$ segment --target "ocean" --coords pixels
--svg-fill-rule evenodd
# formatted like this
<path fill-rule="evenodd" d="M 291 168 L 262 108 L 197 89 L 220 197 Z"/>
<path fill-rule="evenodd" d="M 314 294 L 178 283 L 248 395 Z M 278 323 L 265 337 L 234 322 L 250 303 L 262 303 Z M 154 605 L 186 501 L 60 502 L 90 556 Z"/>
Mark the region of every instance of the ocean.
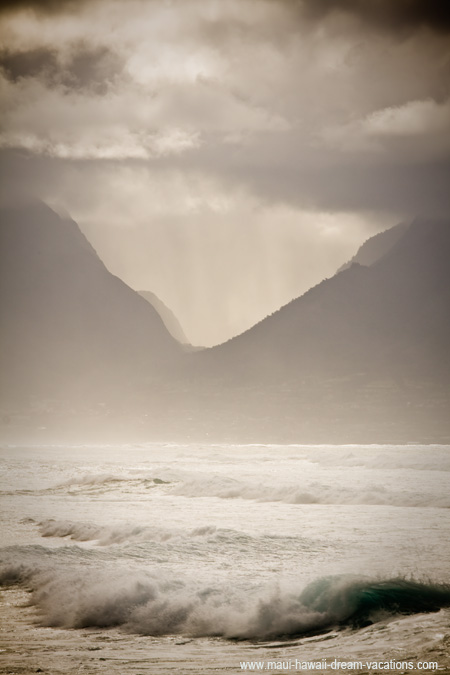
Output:
<path fill-rule="evenodd" d="M 7 447 L 1 448 L 0 673 L 13 673 L 196 674 L 257 672 L 352 672 L 365 673 L 450 672 L 450 447 L 439 445 L 343 446 L 176 444 Z"/>

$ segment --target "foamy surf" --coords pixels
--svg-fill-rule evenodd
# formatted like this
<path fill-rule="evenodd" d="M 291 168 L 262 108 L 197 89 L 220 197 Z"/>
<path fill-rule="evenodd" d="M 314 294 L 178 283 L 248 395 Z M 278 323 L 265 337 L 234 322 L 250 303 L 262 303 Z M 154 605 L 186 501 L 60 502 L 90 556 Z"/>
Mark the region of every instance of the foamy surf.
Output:
<path fill-rule="evenodd" d="M 220 530 L 215 526 L 208 526 L 198 527 L 188 531 L 171 529 L 161 527 L 127 524 L 114 527 L 100 526 L 90 523 L 82 523 L 70 521 L 62 521 L 50 519 L 39 523 L 39 531 L 43 537 L 69 538 L 74 541 L 83 542 L 95 542 L 102 546 L 107 546 L 129 542 L 145 542 L 149 541 L 166 542 L 191 538 L 227 536 L 227 530 Z"/>
<path fill-rule="evenodd" d="M 194 637 L 212 636 L 225 638 L 261 640 L 298 637 L 346 627 L 355 629 L 402 615 L 435 612 L 450 605 L 450 585 L 420 582 L 410 579 L 375 579 L 346 576 L 325 577 L 316 580 L 303 589 L 282 590 L 279 586 L 271 588 L 242 588 L 199 583 L 192 580 L 175 578 L 159 569 L 128 573 L 121 570 L 96 570 L 89 568 L 78 571 L 49 566 L 37 569 L 11 564 L 0 569 L 0 582 L 5 585 L 17 583 L 25 585 L 31 592 L 30 602 L 38 608 L 41 625 L 68 628 L 106 628 L 118 626 L 127 631 L 153 636 L 178 634 Z"/>
<path fill-rule="evenodd" d="M 301 484 L 286 483 L 274 486 L 261 484 L 250 484 L 235 480 L 231 480 L 217 476 L 196 479 L 176 485 L 170 492 L 175 495 L 192 498 L 207 497 L 216 497 L 222 499 L 240 499 L 264 502 L 279 502 L 302 505 L 311 504 L 338 505 L 375 505 L 382 506 L 450 508 L 450 493 L 445 495 L 428 493 L 423 490 L 417 492 L 391 489 L 381 484 L 348 487 L 319 484 L 317 482 Z"/>
<path fill-rule="evenodd" d="M 262 654 L 264 659 L 300 658 L 308 660 L 407 658 L 413 663 L 434 658 L 444 670 L 449 664 L 447 638 L 450 615 L 447 562 L 450 557 L 450 516 L 447 475 L 437 469 L 449 453 L 445 448 L 394 447 L 216 446 L 209 452 L 207 446 L 154 446 L 149 447 L 3 450 L 2 525 L 0 617 L 5 626 L 8 654 L 22 654 L 12 664 L 14 672 L 60 671 L 56 654 L 68 673 L 76 663 L 87 673 L 167 675 L 174 672 L 193 673 L 239 672 L 239 664 Z M 27 656 L 27 641 L 33 644 L 33 656 Z M 90 652 L 80 650 L 80 645 L 89 645 Z"/>

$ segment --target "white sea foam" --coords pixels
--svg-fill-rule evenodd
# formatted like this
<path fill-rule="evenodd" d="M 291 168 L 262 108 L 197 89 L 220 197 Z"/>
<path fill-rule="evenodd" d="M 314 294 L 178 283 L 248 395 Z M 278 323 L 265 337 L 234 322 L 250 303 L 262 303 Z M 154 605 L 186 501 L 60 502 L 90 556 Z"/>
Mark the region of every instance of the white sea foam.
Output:
<path fill-rule="evenodd" d="M 349 446 L 343 449 L 334 447 L 314 447 L 307 451 L 302 450 L 297 457 L 306 458 L 311 462 L 330 467 L 363 467 L 370 470 L 402 470 L 450 472 L 450 457 L 449 446 L 434 446 L 383 446 L 355 447 Z"/>
<path fill-rule="evenodd" d="M 160 485 L 170 482 L 161 478 L 148 474 L 142 475 L 137 475 L 133 473 L 120 474 L 104 473 L 98 474 L 85 474 L 71 478 L 55 486 L 58 488 L 92 486 L 101 486 L 118 484 L 133 483 L 144 485 Z"/>
<path fill-rule="evenodd" d="M 4 451 L 5 477 L 1 485 L 10 491 L 2 500 L 0 574 L 5 584 L 22 584 L 21 589 L 11 588 L 11 597 L 27 588 L 36 613 L 17 605 L 17 639 L 22 644 L 29 634 L 28 623 L 36 616 L 43 624 L 71 628 L 92 626 L 93 645 L 116 644 L 117 632 L 100 629 L 116 626 L 130 633 L 122 640 L 133 647 L 131 659 L 142 656 L 142 640 L 131 633 L 168 636 L 148 641 L 166 650 L 161 672 L 173 672 L 175 651 L 180 663 L 187 653 L 202 654 L 202 666 L 207 673 L 220 666 L 218 653 L 230 655 L 227 671 L 268 645 L 226 644 L 219 640 L 185 641 L 171 639 L 174 635 L 223 637 L 276 640 L 301 634 L 302 646 L 314 656 L 339 653 L 344 660 L 364 652 L 373 658 L 390 658 L 399 649 L 426 656 L 432 648 L 441 667 L 448 665 L 448 649 L 444 638 L 450 610 L 402 618 L 395 611 L 415 612 L 437 607 L 433 588 L 405 587 L 397 582 L 380 587 L 370 581 L 367 587 L 342 581 L 313 588 L 312 598 L 304 589 L 314 577 L 363 573 L 387 581 L 392 575 L 448 581 L 450 510 L 431 506 L 449 506 L 447 475 L 440 473 L 450 455 L 446 447 L 392 447 L 220 446 L 200 448 L 193 446 L 81 449 L 74 451 Z M 85 641 L 86 633 L 59 631 L 44 638 L 38 664 L 53 672 L 47 659 L 50 641 Z M 111 659 L 103 652 L 111 672 L 128 672 L 117 650 Z M 333 640 L 303 635 L 331 629 Z M 364 624 L 366 618 L 383 622 L 357 631 L 352 627 Z M 352 610 L 355 594 L 363 611 Z M 414 511 L 388 506 L 417 506 Z M 188 645 L 173 650 L 175 641 Z M 298 657 L 298 645 L 290 653 Z"/>
<path fill-rule="evenodd" d="M 230 587 L 217 587 L 167 577 L 161 572 L 136 572 L 83 570 L 79 571 L 50 568 L 37 570 L 20 566 L 8 565 L 0 574 L 2 583 L 23 582 L 32 589 L 31 602 L 39 608 L 42 625 L 69 628 L 122 626 L 125 630 L 148 635 L 181 634 L 195 636 L 214 636 L 249 638 L 270 636 L 312 629 L 323 624 L 326 619 L 323 612 L 311 611 L 301 605 L 294 594 L 282 595 L 277 588 L 262 592 L 255 589 L 244 596 L 237 589 Z"/>
<path fill-rule="evenodd" d="M 364 485 L 335 483 L 331 485 L 309 480 L 304 481 L 278 483 L 270 485 L 259 483 L 251 483 L 220 475 L 203 474 L 199 476 L 189 477 L 185 480 L 166 480 L 158 477 L 110 474 L 92 474 L 71 479 L 50 490 L 99 490 L 100 492 L 146 490 L 157 488 L 164 488 L 164 494 L 191 498 L 216 497 L 222 499 L 241 499 L 262 502 L 278 502 L 290 504 L 359 505 L 373 505 L 382 506 L 450 508 L 450 493 L 439 491 L 420 489 L 396 489 L 392 480 L 387 484 L 371 482 Z"/>
<path fill-rule="evenodd" d="M 67 537 L 74 541 L 83 542 L 94 541 L 103 546 L 108 546 L 114 544 L 121 544 L 125 542 L 142 542 L 149 541 L 162 542 L 195 538 L 222 536 L 225 531 L 221 531 L 215 526 L 205 526 L 186 531 L 153 526 L 126 524 L 115 526 L 101 526 L 90 523 L 48 519 L 39 523 L 39 529 L 42 537 Z"/>
<path fill-rule="evenodd" d="M 148 635 L 181 634 L 195 636 L 220 636 L 229 638 L 260 639 L 304 634 L 337 627 L 342 624 L 357 627 L 388 616 L 437 610 L 450 605 L 450 586 L 399 579 L 378 580 L 345 576 L 321 578 L 305 588 L 285 588 L 271 585 L 261 589 L 247 583 L 245 589 L 229 584 L 225 586 L 169 576 L 159 568 L 149 571 L 74 569 L 49 566 L 36 569 L 11 564 L 0 571 L 0 580 L 4 583 L 23 582 L 32 589 L 32 603 L 38 607 L 43 625 L 70 628 L 122 626 L 125 630 Z"/>
<path fill-rule="evenodd" d="M 394 491 L 382 485 L 372 485 L 364 487 L 353 487 L 333 486 L 316 483 L 311 483 L 303 485 L 296 483 L 288 483 L 272 486 L 260 484 L 250 484 L 218 476 L 197 478 L 180 484 L 172 489 L 171 493 L 176 495 L 193 498 L 206 497 L 215 497 L 223 499 L 240 499 L 253 500 L 261 502 L 281 502 L 289 504 L 370 505 L 409 507 L 425 507 L 450 508 L 450 494 L 441 495 L 424 492 Z"/>

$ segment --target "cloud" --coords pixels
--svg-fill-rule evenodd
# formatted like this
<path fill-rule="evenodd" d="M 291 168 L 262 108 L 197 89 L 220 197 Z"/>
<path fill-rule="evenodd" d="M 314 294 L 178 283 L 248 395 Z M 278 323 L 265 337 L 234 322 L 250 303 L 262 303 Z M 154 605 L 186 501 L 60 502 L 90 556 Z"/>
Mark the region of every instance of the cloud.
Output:
<path fill-rule="evenodd" d="M 362 118 L 353 120 L 340 126 L 332 126 L 322 130 L 321 135 L 324 143 L 346 154 L 365 153 L 375 157 L 380 161 L 398 164 L 402 161 L 405 165 L 424 164 L 431 161 L 437 163 L 448 160 L 450 153 L 450 98 L 440 103 L 428 97 L 428 99 L 411 101 L 399 106 L 393 106 L 374 111 Z"/>
<path fill-rule="evenodd" d="M 16 51 L 5 49 L 1 50 L 0 55 L 0 67 L 3 71 L 6 77 L 13 82 L 17 82 L 21 77 L 41 77 L 48 72 L 53 72 L 57 67 L 57 55 L 55 50 L 44 47 L 34 49 L 21 51 Z"/>
<path fill-rule="evenodd" d="M 324 0 L 300 0 L 297 4 L 306 15 L 317 20 L 338 12 L 354 16 L 371 25 L 394 31 L 401 31 L 407 29 L 418 29 L 425 26 L 437 32 L 450 32 L 450 9 L 447 3 L 440 0 Z"/>
<path fill-rule="evenodd" d="M 0 53 L 0 69 L 5 77 L 12 83 L 16 83 L 25 78 L 44 82 L 49 88 L 60 86 L 72 90 L 88 90 L 93 95 L 104 95 L 121 73 L 123 66 L 118 55 L 106 46 L 91 46 L 82 42 L 71 45 L 63 52 L 44 46 L 28 50 L 13 50 L 3 49 Z"/>
<path fill-rule="evenodd" d="M 388 108 L 371 113 L 363 123 L 363 128 L 367 133 L 378 137 L 383 136 L 387 137 L 398 136 L 410 137 L 440 133 L 445 137 L 450 137 L 450 99 L 441 104 L 431 99 L 419 101 L 411 101 L 402 106 Z"/>
<path fill-rule="evenodd" d="M 126 4 L 98 2 L 68 19 L 55 14 L 12 17 L 5 23 L 2 89 L 2 146 L 52 157 L 56 160 L 148 162 L 190 173 L 212 176 L 226 188 L 241 184 L 262 203 L 284 204 L 303 209 L 378 210 L 406 217 L 418 211 L 445 212 L 450 202 L 441 187 L 446 169 L 446 130 L 417 134 L 413 139 L 385 131 L 388 116 L 404 117 L 412 101 L 446 100 L 450 75 L 449 41 L 425 32 L 400 41 L 387 34 L 372 36 L 330 15 L 321 23 L 293 21 L 291 3 L 245 0 L 228 0 L 212 11 L 210 3 L 188 0 L 182 3 L 130 2 Z"/>
<path fill-rule="evenodd" d="M 172 309 L 194 307 L 197 318 L 218 311 L 211 306 L 218 303 L 228 315 L 228 327 L 241 325 L 251 304 L 259 316 L 300 291 L 299 280 L 319 281 L 306 267 L 326 275 L 343 261 L 343 242 L 352 255 L 362 236 L 420 213 L 444 215 L 450 211 L 449 170 L 450 45 L 445 21 L 434 2 L 371 0 L 225 0 L 216 3 L 203 0 L 97 0 L 93 2 L 2 2 L 0 70 L 0 159 L 5 193 L 21 186 L 73 213 L 117 273 L 158 293 Z M 175 293 L 170 265 L 161 266 L 165 258 L 181 266 Z M 126 222 L 130 240 L 122 234 Z"/>
<path fill-rule="evenodd" d="M 102 43 L 93 42 L 92 25 L 79 17 L 73 22 L 61 26 L 53 16 L 34 21 L 19 19 L 11 22 L 11 45 L 0 54 L 3 124 L 0 146 L 19 148 L 56 157 L 79 159 L 145 159 L 183 153 L 202 144 L 207 136 L 216 142 L 235 143 L 248 135 L 286 130 L 290 125 L 283 115 L 233 84 L 233 78 L 226 77 L 223 55 L 217 56 L 207 44 L 195 44 L 175 13 L 164 8 L 156 15 L 144 6 L 142 19 L 136 27 L 136 17 L 120 12 L 120 5 L 116 4 L 117 15 L 109 16 L 107 7 L 99 5 L 97 18 L 106 26 Z M 192 15 L 184 9 L 184 15 L 192 22 Z M 25 42 L 33 44 L 33 49 L 24 49 Z M 25 33 L 28 40 L 19 40 Z M 62 40 L 57 27 L 66 39 Z M 53 34 L 60 36 L 51 41 Z"/>
<path fill-rule="evenodd" d="M 200 145 L 203 135 L 210 134 L 225 136 L 230 142 L 232 134 L 257 133 L 287 129 L 287 123 L 280 117 L 237 97 L 233 93 L 201 81 L 192 86 L 174 84 L 144 97 L 139 87 L 134 82 L 122 83 L 120 87 L 113 87 L 101 97 L 76 88 L 68 89 L 62 84 L 48 86 L 46 79 L 22 78 L 16 82 L 0 76 L 0 86 L 3 102 L 0 107 L 3 119 L 3 128 L 0 134 L 0 146 L 20 148 L 57 157 L 90 158 L 147 158 L 180 153 Z"/>
<path fill-rule="evenodd" d="M 42 138 L 35 134 L 24 136 L 20 134 L 11 134 L 0 139 L 0 147 L 19 147 L 34 153 L 43 154 L 55 158 L 78 160 L 107 160 L 146 159 L 181 153 L 197 144 L 197 138 L 177 129 L 171 129 L 161 133 L 149 134 L 143 139 L 142 134 L 134 134 L 125 129 L 118 128 L 115 133 L 105 133 L 100 138 L 96 135 L 86 136 L 68 141 L 59 141 L 54 138 Z"/>
<path fill-rule="evenodd" d="M 95 0 L 0 0 L 0 13 L 13 13 L 24 9 L 27 10 L 32 10 L 37 13 L 63 13 L 69 11 L 74 11 L 79 9 L 81 5 L 95 2 Z"/>
<path fill-rule="evenodd" d="M 240 12 L 247 13 L 246 5 L 253 8 L 254 13 L 266 8 L 270 1 L 279 4 L 283 2 L 291 9 L 299 10 L 303 16 L 318 20 L 337 12 L 355 16 L 370 24 L 393 30 L 412 29 L 426 26 L 438 32 L 450 32 L 450 10 L 446 2 L 438 0 L 369 0 L 250 0 L 250 2 L 238 3 L 227 0 L 221 4 L 231 8 L 232 13 L 237 4 L 241 4 L 242 8 Z M 0 13 L 11 13 L 26 9 L 42 15 L 78 12 L 86 6 L 90 8 L 103 0 L 0 0 Z M 185 0 L 172 0 L 172 4 L 179 10 Z M 207 6 L 205 13 L 214 17 L 216 10 Z"/>

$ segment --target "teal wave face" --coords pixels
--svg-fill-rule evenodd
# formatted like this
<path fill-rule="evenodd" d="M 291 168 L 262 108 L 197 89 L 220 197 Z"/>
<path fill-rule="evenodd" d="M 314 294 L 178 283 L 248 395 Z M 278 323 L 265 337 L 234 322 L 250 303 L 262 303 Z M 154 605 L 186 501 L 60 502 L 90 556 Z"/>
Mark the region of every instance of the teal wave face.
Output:
<path fill-rule="evenodd" d="M 74 628 L 122 626 L 128 632 L 154 636 L 182 634 L 197 637 L 211 636 L 239 640 L 290 639 L 294 637 L 309 636 L 344 628 L 358 629 L 378 621 L 401 616 L 437 611 L 450 605 L 450 585 L 420 582 L 405 578 L 374 579 L 351 575 L 322 577 L 310 584 L 302 591 L 275 588 L 245 590 L 228 585 L 205 584 L 166 573 L 163 567 L 127 569 L 108 565 L 110 558 L 102 551 L 69 546 L 50 549 L 35 545 L 2 549 L 0 557 L 0 585 L 21 584 L 30 591 L 30 603 L 38 608 L 42 625 L 67 628 Z"/>
<path fill-rule="evenodd" d="M 372 580 L 360 577 L 346 576 L 332 576 L 318 579 L 306 587 L 300 597 L 301 603 L 307 608 L 327 615 L 332 623 L 351 626 L 357 628 L 368 625 L 387 615 L 407 615 L 437 611 L 450 605 L 450 584 L 441 584 L 425 583 L 399 578 L 384 580 Z"/>

